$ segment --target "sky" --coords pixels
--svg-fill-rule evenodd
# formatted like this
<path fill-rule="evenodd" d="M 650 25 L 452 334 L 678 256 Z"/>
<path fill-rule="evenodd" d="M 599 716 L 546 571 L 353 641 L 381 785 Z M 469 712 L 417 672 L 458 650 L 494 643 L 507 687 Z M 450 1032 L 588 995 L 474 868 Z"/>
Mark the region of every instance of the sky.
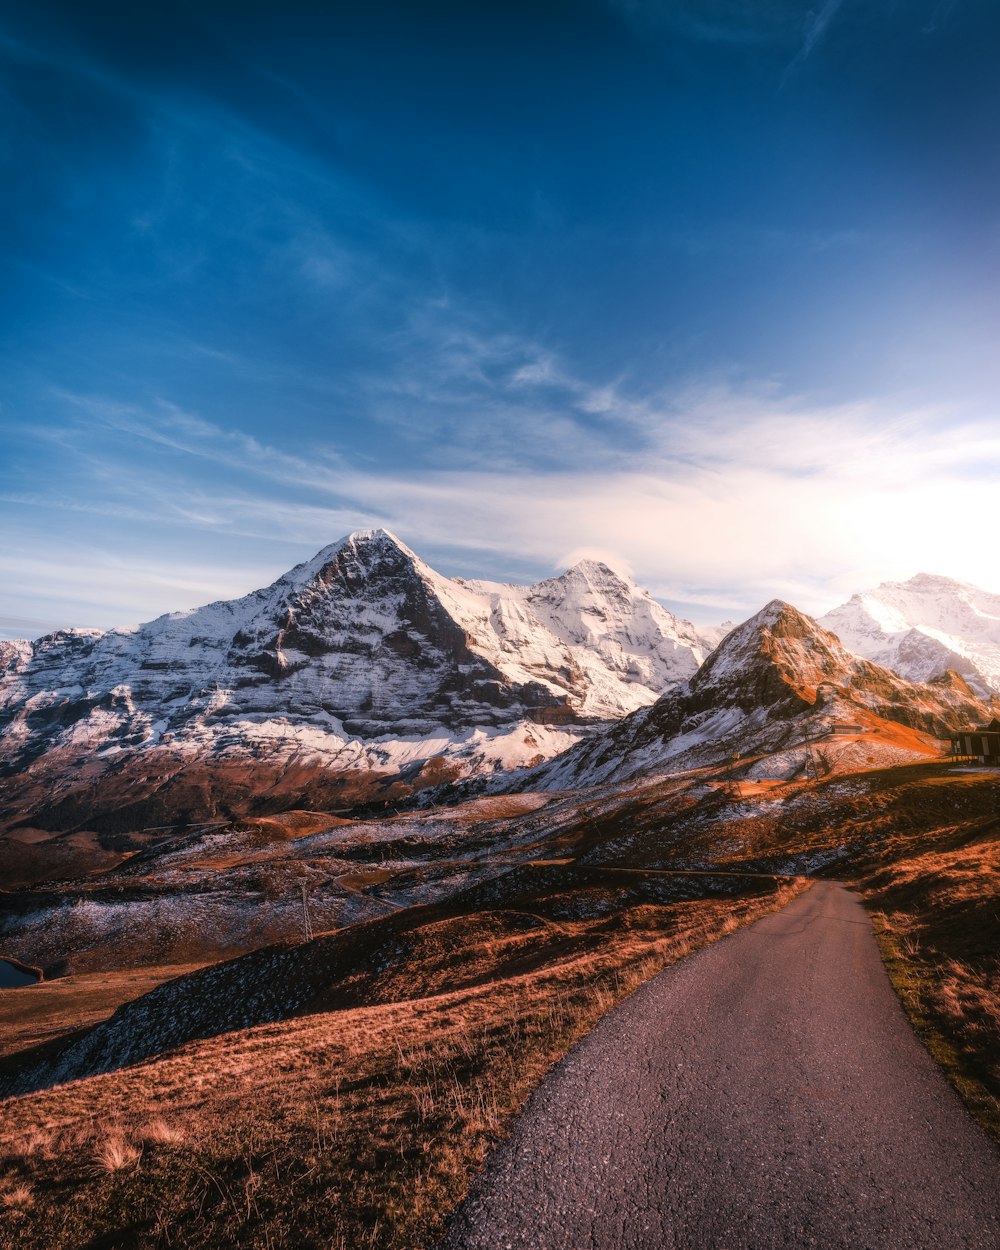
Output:
<path fill-rule="evenodd" d="M 443 574 L 533 581 L 588 555 L 628 572 L 672 609 L 702 624 L 745 617 L 775 595 L 817 613 L 878 582 L 934 571 L 1000 591 L 995 485 L 1000 471 L 1000 7 L 992 0 L 616 0 L 285 4 L 3 0 L 0 32 L 0 637 L 35 636 L 62 625 L 112 627 L 255 589 L 355 528 L 387 526 Z"/>

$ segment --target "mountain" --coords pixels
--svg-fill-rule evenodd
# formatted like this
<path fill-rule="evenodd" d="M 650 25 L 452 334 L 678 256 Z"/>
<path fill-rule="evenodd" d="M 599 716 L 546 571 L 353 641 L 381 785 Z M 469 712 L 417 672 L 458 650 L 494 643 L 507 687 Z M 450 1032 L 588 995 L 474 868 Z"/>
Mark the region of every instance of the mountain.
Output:
<path fill-rule="evenodd" d="M 820 625 L 836 634 L 848 649 L 916 681 L 926 681 L 949 668 L 961 673 L 975 690 L 984 695 L 1000 691 L 1000 596 L 959 581 L 922 573 L 904 582 L 885 582 L 875 589 L 854 594 L 849 601 L 819 618 Z"/>
<path fill-rule="evenodd" d="M 173 823 L 267 802 L 275 806 L 305 799 L 349 806 L 374 798 L 397 799 L 415 788 L 474 772 L 538 761 L 562 750 L 590 728 L 652 703 L 665 689 L 693 675 L 711 645 L 628 580 L 591 560 L 529 588 L 443 578 L 386 530 L 353 533 L 260 591 L 123 630 L 61 630 L 35 642 L 6 643 L 0 653 L 0 776 L 6 776 L 0 820 L 62 830 L 86 825 L 123 830 L 156 820 Z"/>
<path fill-rule="evenodd" d="M 983 722 L 996 714 L 996 706 L 978 697 L 961 676 L 950 670 L 925 684 L 910 682 L 890 670 L 848 652 L 837 637 L 787 603 L 776 600 L 727 635 L 690 681 L 669 691 L 650 708 L 640 710 L 531 772 L 525 785 L 555 789 L 625 780 L 649 772 L 715 766 L 737 759 L 743 776 L 786 777 L 804 770 L 841 769 L 941 753 L 938 739 L 959 727 Z"/>
<path fill-rule="evenodd" d="M 688 622 L 679 620 L 629 580 L 602 563 L 585 559 L 558 577 L 528 587 L 458 579 L 452 584 L 463 588 L 470 598 L 455 604 L 455 617 L 462 617 L 477 649 L 513 681 L 539 681 L 569 690 L 570 703 L 582 717 L 610 720 L 656 700 L 665 688 L 691 675 L 717 642 L 712 631 L 700 632 Z"/>

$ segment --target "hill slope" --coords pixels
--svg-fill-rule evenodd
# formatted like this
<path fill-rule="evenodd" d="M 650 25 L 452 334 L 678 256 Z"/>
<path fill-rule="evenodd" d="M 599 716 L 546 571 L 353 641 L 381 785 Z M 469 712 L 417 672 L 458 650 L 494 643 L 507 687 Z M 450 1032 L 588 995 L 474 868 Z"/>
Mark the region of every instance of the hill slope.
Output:
<path fill-rule="evenodd" d="M 938 739 L 958 727 L 990 719 L 996 708 L 977 697 L 961 677 L 951 671 L 926 684 L 918 684 L 848 652 L 838 638 L 789 605 L 776 599 L 725 638 L 689 682 L 666 693 L 657 703 L 630 716 L 528 774 L 530 788 L 560 788 L 622 780 L 650 772 L 696 768 L 739 758 L 745 775 L 789 776 L 817 766 L 810 745 L 833 734 L 839 746 L 864 741 L 864 755 L 877 748 L 882 764 L 941 753 Z M 862 760 L 851 758 L 846 765 L 863 766 Z"/>

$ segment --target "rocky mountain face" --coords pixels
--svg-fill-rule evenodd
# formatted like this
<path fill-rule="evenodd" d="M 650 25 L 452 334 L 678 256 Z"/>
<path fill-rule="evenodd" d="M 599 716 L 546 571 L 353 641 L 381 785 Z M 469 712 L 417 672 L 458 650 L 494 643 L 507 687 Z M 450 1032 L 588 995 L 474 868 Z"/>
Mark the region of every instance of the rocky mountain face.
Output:
<path fill-rule="evenodd" d="M 882 763 L 940 753 L 939 739 L 960 727 L 982 723 L 996 714 L 998 704 L 981 699 L 960 675 L 950 670 L 923 684 L 906 680 L 890 670 L 848 652 L 837 637 L 789 605 L 776 599 L 725 638 L 690 681 L 667 692 L 656 704 L 631 715 L 531 773 L 527 785 L 559 788 L 623 780 L 648 772 L 688 769 L 737 761 L 743 775 L 783 777 L 809 767 L 818 770 L 850 746 L 849 761 Z"/>
<path fill-rule="evenodd" d="M 599 562 L 586 562 L 530 588 L 442 578 L 386 530 L 353 533 L 260 591 L 125 630 L 63 630 L 36 641 L 4 644 L 0 654 L 0 776 L 6 777 L 0 820 L 66 830 L 95 819 L 125 829 L 138 820 L 184 820 L 267 793 L 274 805 L 302 798 L 352 805 L 377 793 L 392 799 L 415 787 L 486 769 L 523 765 L 556 754 L 589 729 L 654 702 L 664 690 L 694 674 L 711 644 L 632 584 Z"/>
<path fill-rule="evenodd" d="M 920 574 L 903 583 L 885 582 L 875 589 L 856 594 L 846 603 L 819 618 L 820 625 L 836 634 L 849 650 L 885 666 L 914 681 L 927 681 L 950 668 L 960 673 L 983 696 L 1000 691 L 1000 596 L 945 577 Z"/>

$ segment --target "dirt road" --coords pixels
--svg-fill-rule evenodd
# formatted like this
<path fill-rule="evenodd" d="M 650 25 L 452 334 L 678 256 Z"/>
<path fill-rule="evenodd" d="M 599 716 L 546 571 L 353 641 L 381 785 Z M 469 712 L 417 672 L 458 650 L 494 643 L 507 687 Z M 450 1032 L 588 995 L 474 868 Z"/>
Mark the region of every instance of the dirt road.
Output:
<path fill-rule="evenodd" d="M 477 1189 L 452 1221 L 444 1246 L 452 1250 L 891 1250 L 998 1250 L 1000 1246 L 1000 1155 L 974 1124 L 910 1028 L 882 967 L 869 921 L 855 897 L 838 885 L 821 882 L 786 908 L 662 973 L 613 1013 L 554 1071 L 533 1098 L 511 1141 L 495 1154 Z"/>

